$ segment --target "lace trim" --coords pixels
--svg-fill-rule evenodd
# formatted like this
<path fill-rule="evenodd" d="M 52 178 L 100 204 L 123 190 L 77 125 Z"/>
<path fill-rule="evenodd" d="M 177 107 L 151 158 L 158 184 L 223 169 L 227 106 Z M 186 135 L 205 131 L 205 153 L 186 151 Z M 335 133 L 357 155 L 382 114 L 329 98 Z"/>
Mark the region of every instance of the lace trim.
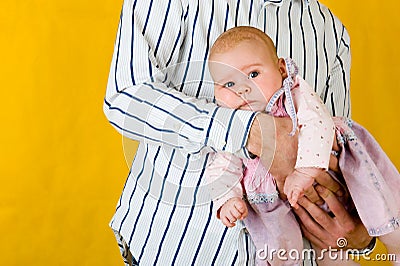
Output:
<path fill-rule="evenodd" d="M 351 129 L 353 125 L 353 121 L 351 119 L 347 118 L 339 118 L 340 123 L 342 126 L 338 128 L 337 126 L 336 129 L 336 137 L 339 145 L 340 144 L 345 144 L 349 141 L 353 141 L 358 139 L 357 138 L 353 130 Z"/>
<path fill-rule="evenodd" d="M 269 203 L 274 203 L 278 198 L 278 192 L 275 192 L 270 194 L 268 193 L 261 193 L 263 194 L 257 193 L 247 194 L 246 199 L 250 204 Z"/>
<path fill-rule="evenodd" d="M 389 222 L 385 225 L 381 227 L 377 228 L 372 228 L 368 229 L 368 232 L 370 236 L 380 236 L 391 232 L 395 230 L 399 227 L 400 227 L 400 217 L 393 217 L 393 218 L 389 220 Z"/>

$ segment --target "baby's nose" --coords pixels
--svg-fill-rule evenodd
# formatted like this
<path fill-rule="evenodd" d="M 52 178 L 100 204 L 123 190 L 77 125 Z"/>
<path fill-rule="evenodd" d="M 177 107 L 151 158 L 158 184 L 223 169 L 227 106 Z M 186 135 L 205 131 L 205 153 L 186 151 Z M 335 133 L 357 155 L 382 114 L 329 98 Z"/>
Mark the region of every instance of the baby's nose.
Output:
<path fill-rule="evenodd" d="M 239 95 L 248 94 L 250 91 L 250 87 L 248 86 L 242 86 L 235 92 Z"/>

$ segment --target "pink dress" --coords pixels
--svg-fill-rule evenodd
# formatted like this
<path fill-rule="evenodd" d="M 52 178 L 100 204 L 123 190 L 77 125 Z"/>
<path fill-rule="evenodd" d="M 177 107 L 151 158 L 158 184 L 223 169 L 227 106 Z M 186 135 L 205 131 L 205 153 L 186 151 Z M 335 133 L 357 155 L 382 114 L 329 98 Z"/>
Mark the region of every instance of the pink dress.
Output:
<path fill-rule="evenodd" d="M 373 136 L 364 128 L 360 125 L 346 118 L 340 117 L 334 117 L 339 144 L 342 148 L 339 158 L 339 165 L 343 175 L 344 180 L 358 214 L 361 220 L 371 236 L 379 236 L 387 234 L 399 229 L 400 225 L 400 174 Z"/>

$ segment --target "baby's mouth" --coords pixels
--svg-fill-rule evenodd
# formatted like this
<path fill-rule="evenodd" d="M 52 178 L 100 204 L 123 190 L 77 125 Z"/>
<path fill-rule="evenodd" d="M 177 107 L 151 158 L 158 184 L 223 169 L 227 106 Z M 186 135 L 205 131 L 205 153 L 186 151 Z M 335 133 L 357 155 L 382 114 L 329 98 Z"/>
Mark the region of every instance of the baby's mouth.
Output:
<path fill-rule="evenodd" d="M 252 108 L 253 103 L 252 101 L 244 101 L 242 105 L 241 104 L 240 109 L 245 110 L 255 111 L 254 110 L 253 106 Z"/>

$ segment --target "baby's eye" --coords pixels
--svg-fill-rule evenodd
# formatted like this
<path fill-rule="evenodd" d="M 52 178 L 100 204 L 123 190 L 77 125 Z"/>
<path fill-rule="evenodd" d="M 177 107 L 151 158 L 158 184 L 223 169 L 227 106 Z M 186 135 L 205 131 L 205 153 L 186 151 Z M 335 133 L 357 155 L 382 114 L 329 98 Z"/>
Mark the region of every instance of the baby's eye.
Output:
<path fill-rule="evenodd" d="M 250 71 L 249 77 L 250 79 L 253 78 L 257 77 L 259 74 L 260 73 L 256 71 L 252 71 L 251 73 Z"/>
<path fill-rule="evenodd" d="M 229 88 L 234 86 L 235 84 L 235 83 L 231 81 L 224 84 L 225 89 L 226 88 Z"/>

